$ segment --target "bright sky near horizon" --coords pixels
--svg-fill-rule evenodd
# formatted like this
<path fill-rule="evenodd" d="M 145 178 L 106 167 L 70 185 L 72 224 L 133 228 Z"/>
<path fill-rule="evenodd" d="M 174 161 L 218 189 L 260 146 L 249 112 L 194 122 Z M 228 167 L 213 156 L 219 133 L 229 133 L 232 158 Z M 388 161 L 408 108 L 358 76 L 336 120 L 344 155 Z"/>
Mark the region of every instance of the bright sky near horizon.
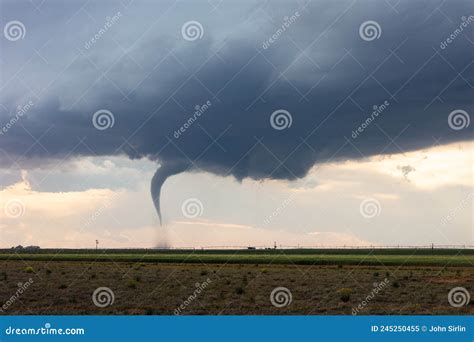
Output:
<path fill-rule="evenodd" d="M 10 247 L 18 244 L 78 248 L 94 247 L 95 239 L 99 240 L 102 247 L 152 247 L 166 243 L 174 247 L 232 246 L 271 246 L 275 243 L 289 246 L 398 245 L 426 245 L 432 243 L 446 245 L 472 244 L 472 172 L 474 143 L 456 143 L 407 153 L 317 166 L 305 177 L 296 181 L 259 181 L 245 180 L 240 184 L 230 177 L 221 177 L 203 173 L 183 174 L 170 178 L 164 187 L 163 196 L 164 226 L 160 227 L 149 194 L 149 179 L 153 172 L 153 163 L 145 161 L 130 161 L 123 158 L 85 158 L 55 170 L 24 171 L 22 176 L 0 192 L 0 207 L 6 207 L 8 200 L 18 199 L 25 205 L 21 218 L 8 217 L 4 211 L 0 212 L 1 247 Z M 195 198 L 203 205 L 198 217 L 186 217 L 181 205 L 189 198 Z M 365 199 L 374 199 L 380 204 L 375 217 L 363 217 L 360 205 Z M 84 190 L 74 189 L 77 180 L 86 178 L 88 183 L 102 185 Z M 38 192 L 35 185 L 40 183 L 43 190 Z M 121 184 L 121 179 L 127 179 L 127 183 Z"/>
<path fill-rule="evenodd" d="M 235 1 L 103 1 L 35 2 L 2 0 L 0 15 L 3 34 L 0 44 L 0 247 L 35 244 L 44 247 L 94 247 L 97 239 L 102 247 L 131 247 L 274 246 L 297 246 L 473 244 L 473 180 L 474 124 L 470 123 L 474 108 L 474 21 L 472 0 L 401 0 L 395 6 L 386 1 L 355 0 Z M 157 217 L 161 210 L 163 226 Z"/>

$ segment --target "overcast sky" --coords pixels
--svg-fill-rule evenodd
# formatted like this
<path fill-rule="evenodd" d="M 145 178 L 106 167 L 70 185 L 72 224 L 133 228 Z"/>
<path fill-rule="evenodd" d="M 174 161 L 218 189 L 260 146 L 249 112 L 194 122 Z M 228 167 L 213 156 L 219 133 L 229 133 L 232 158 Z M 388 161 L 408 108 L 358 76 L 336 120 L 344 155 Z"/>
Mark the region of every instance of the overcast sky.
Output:
<path fill-rule="evenodd" d="M 1 41 L 0 126 L 0 247 L 34 244 L 53 247 L 91 247 L 98 238 L 103 247 L 201 246 L 292 245 L 368 245 L 473 244 L 473 126 L 470 122 L 474 108 L 474 12 L 471 0 L 435 1 L 310 1 L 116 1 L 100 2 L 74 1 L 2 1 L 1 22 L 4 29 Z M 157 214 L 161 203 L 162 225 Z"/>

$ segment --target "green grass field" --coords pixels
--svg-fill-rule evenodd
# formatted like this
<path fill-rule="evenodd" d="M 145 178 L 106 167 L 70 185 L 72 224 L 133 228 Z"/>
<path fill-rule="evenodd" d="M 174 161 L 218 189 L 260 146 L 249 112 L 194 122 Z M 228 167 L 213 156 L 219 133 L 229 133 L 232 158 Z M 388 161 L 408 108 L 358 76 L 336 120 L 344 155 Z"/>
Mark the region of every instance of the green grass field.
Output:
<path fill-rule="evenodd" d="M 275 315 L 351 315 L 353 308 L 362 303 L 381 281 L 388 283 L 359 314 L 376 315 L 386 314 L 399 315 L 473 315 L 474 301 L 459 308 L 450 305 L 448 295 L 453 288 L 462 287 L 471 290 L 474 283 L 474 252 L 469 249 L 456 250 L 404 249 L 282 250 L 155 250 L 40 250 L 34 252 L 11 250 L 0 250 L 0 303 L 7 301 L 23 282 L 29 279 L 34 282 L 8 310 L 8 314 L 22 315 L 39 314 L 57 315 L 85 314 L 104 315 L 172 315 L 181 304 L 195 292 L 197 284 L 205 282 L 210 286 L 180 314 Z M 292 304 L 280 309 L 272 305 L 270 298 L 272 292 L 279 285 L 291 290 L 293 298 Z M 97 307 L 91 299 L 95 290 L 105 286 L 115 293 L 115 303 L 105 308 Z M 342 300 L 340 293 L 341 289 L 350 289 L 351 293 L 349 300 Z"/>
<path fill-rule="evenodd" d="M 36 253 L 13 253 L 5 250 L 0 253 L 0 260 L 65 261 L 134 262 L 172 263 L 235 264 L 272 264 L 317 265 L 377 265 L 394 266 L 398 265 L 415 266 L 474 266 L 474 251 L 469 249 L 453 250 L 411 250 L 407 249 L 383 250 L 377 250 L 257 250 L 253 251 L 239 250 L 203 251 L 199 250 L 191 251 L 157 251 L 153 250 L 147 251 L 139 250 L 129 251 L 95 251 L 89 250 L 85 252 L 76 250 L 72 251 L 43 251 Z"/>

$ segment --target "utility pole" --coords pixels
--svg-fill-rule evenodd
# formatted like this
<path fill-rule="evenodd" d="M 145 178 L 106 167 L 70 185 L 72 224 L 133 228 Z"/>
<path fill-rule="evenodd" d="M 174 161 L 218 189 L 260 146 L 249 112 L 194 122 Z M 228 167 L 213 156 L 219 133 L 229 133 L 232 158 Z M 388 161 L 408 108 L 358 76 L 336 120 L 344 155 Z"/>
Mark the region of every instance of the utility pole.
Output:
<path fill-rule="evenodd" d="M 96 242 L 96 252 L 98 250 L 99 240 L 94 241 Z"/>

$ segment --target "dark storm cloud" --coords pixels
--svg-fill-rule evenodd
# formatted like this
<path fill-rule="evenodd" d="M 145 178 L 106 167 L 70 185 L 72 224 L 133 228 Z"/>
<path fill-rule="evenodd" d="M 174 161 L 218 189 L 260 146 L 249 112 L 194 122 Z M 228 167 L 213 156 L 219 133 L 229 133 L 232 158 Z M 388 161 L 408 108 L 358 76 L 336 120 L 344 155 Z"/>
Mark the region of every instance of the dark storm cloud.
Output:
<path fill-rule="evenodd" d="M 457 108 L 473 114 L 474 52 L 472 48 L 474 21 L 469 23 L 453 41 L 442 49 L 440 45 L 467 19 L 474 15 L 471 0 L 448 2 L 436 10 L 441 1 L 400 1 L 395 10 L 386 3 L 373 1 L 346 2 L 318 1 L 309 2 L 225 3 L 219 11 L 210 13 L 209 3 L 170 5 L 135 2 L 129 7 L 95 9 L 101 14 L 93 24 L 76 16 L 72 24 L 60 21 L 54 24 L 69 34 L 65 37 L 56 32 L 54 42 L 40 52 L 48 55 L 50 63 L 46 64 L 35 56 L 25 69 L 14 75 L 21 66 L 15 57 L 38 48 L 51 32 L 47 10 L 35 19 L 29 16 L 28 36 L 19 43 L 2 40 L 2 49 L 7 51 L 1 63 L 6 75 L 2 82 L 3 125 L 14 117 L 16 106 L 31 98 L 35 105 L 0 137 L 1 159 L 3 165 L 12 165 L 12 160 L 32 164 L 87 155 L 110 155 L 125 154 L 132 158 L 150 158 L 166 166 L 155 177 L 154 200 L 167 176 L 185 170 L 200 170 L 237 177 L 292 179 L 303 177 L 313 165 L 320 162 L 407 151 L 442 143 L 472 139 L 472 126 L 454 131 L 448 124 L 448 114 Z M 102 26 L 104 14 L 111 15 L 119 9 L 122 18 L 88 50 L 83 45 Z M 204 28 L 202 40 L 186 41 L 181 35 L 181 25 L 188 20 L 198 20 Z M 97 130 L 92 124 L 92 114 L 105 108 L 114 114 L 114 126 L 104 130 Z M 376 21 L 381 27 L 380 38 L 370 41 L 363 40 L 359 33 L 360 24 L 370 20 Z M 272 113 L 280 108 L 291 114 L 291 126 L 283 130 L 274 129 L 270 121 Z M 147 31 L 154 19 L 143 25 L 147 13 L 160 13 L 167 9 L 164 22 Z M 31 8 L 10 7 L 10 12 L 25 16 Z M 116 46 L 117 42 L 131 48 L 127 54 Z M 88 31 L 69 26 L 82 24 Z M 52 89 L 43 94 L 42 89 L 50 84 Z M 35 98 L 30 89 L 41 95 Z M 291 23 L 281 30 L 285 21 Z"/>

